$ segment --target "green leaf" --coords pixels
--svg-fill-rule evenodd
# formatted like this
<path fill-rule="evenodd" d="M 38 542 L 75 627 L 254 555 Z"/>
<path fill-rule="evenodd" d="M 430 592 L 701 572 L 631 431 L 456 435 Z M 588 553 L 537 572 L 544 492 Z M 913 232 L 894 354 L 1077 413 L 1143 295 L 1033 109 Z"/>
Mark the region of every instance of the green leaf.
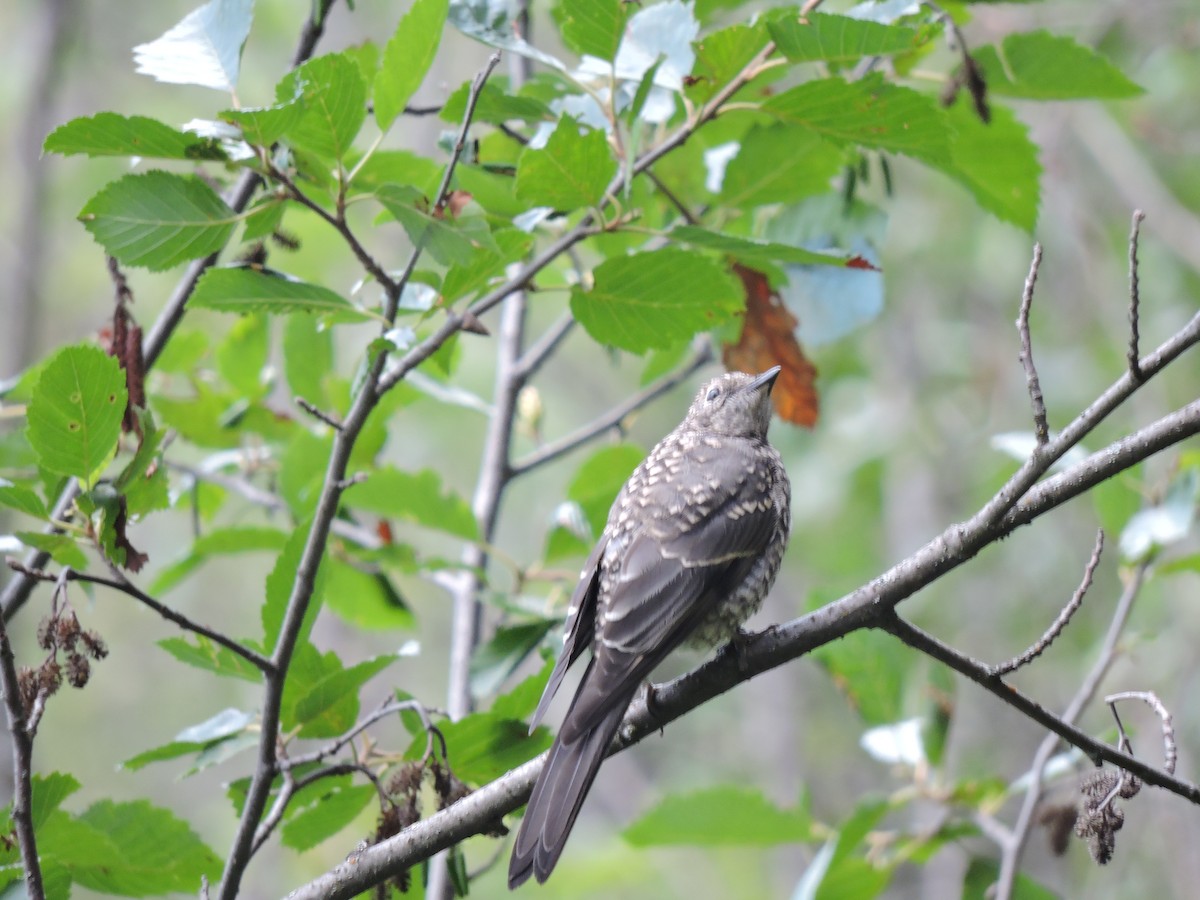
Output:
<path fill-rule="evenodd" d="M 284 547 L 287 539 L 286 533 L 277 529 L 255 526 L 231 526 L 203 533 L 193 541 L 187 555 L 161 572 L 151 584 L 149 589 L 151 594 L 158 595 L 173 587 L 208 559 L 215 555 L 260 551 L 269 551 L 277 553 Z"/>
<path fill-rule="evenodd" d="M 185 160 L 224 160 L 227 156 L 217 143 L 210 139 L 176 129 L 157 120 L 142 116 L 127 117 L 111 112 L 102 112 L 92 117 L 76 118 L 54 130 L 43 143 L 43 152 L 66 155 L 83 154 L 93 157 L 112 156 L 131 156 Z"/>
<path fill-rule="evenodd" d="M 300 121 L 306 109 L 297 97 L 288 102 L 282 102 L 269 107 L 245 108 L 234 110 L 226 110 L 220 113 L 221 119 L 239 127 L 245 140 L 252 145 L 264 148 L 269 148 Z"/>
<path fill-rule="evenodd" d="M 469 296 L 489 285 L 493 279 L 503 276 L 506 265 L 525 257 L 533 245 L 533 235 L 514 229 L 502 229 L 493 235 L 499 252 L 486 247 L 475 248 L 469 264 L 452 266 L 446 273 L 441 288 L 442 297 L 447 304 Z"/>
<path fill-rule="evenodd" d="M 40 466 L 51 472 L 78 478 L 89 489 L 115 452 L 128 399 L 124 373 L 116 359 L 95 346 L 79 345 L 64 348 L 52 357 L 42 371 L 27 410 L 29 440 L 39 458 Z"/>
<path fill-rule="evenodd" d="M 385 575 L 364 572 L 353 566 L 332 558 L 329 563 L 325 602 L 328 609 L 344 620 L 364 630 L 388 631 L 413 628 L 416 623 L 414 614 Z"/>
<path fill-rule="evenodd" d="M 350 825 L 371 802 L 378 797 L 378 792 L 372 784 L 357 786 L 338 786 L 322 794 L 318 799 L 295 812 L 281 829 L 281 842 L 297 852 L 308 850 Z"/>
<path fill-rule="evenodd" d="M 507 693 L 496 697 L 489 712 L 502 717 L 523 720 L 535 712 L 555 664 L 555 660 L 547 658 L 544 663 L 541 670 L 524 679 Z M 561 626 L 561 619 L 547 620 L 548 627 Z"/>
<path fill-rule="evenodd" d="M 234 677 L 257 684 L 261 679 L 261 673 L 256 667 L 243 657 L 201 635 L 196 635 L 191 638 L 175 637 L 160 640 L 157 645 L 181 662 L 198 669 L 226 677 Z"/>
<path fill-rule="evenodd" d="M 1040 165 L 1038 161 L 1038 147 L 1028 138 L 1028 129 L 1016 119 L 1011 111 L 993 104 L 990 124 L 983 124 L 968 104 L 960 102 L 946 113 L 956 129 L 952 144 L 952 160 L 947 164 L 934 164 L 968 189 L 982 208 L 1028 232 L 1033 231 L 1038 215 Z"/>
<path fill-rule="evenodd" d="M 911 89 L 886 83 L 880 74 L 873 74 L 857 81 L 847 82 L 839 78 L 818 79 L 801 84 L 768 99 L 761 109 L 785 122 L 801 125 L 835 143 L 857 145 L 901 153 L 929 163 L 947 163 L 950 158 L 950 128 L 935 99 Z"/>
<path fill-rule="evenodd" d="M 708 100 L 746 67 L 767 42 L 767 34 L 761 23 L 755 25 L 735 24 L 703 36 L 695 44 L 696 59 L 691 78 L 693 83 L 688 90 L 689 97 L 702 102 Z"/>
<path fill-rule="evenodd" d="M 322 326 L 313 316 L 289 316 L 285 321 L 283 332 L 283 352 L 285 376 L 292 394 L 303 398 L 320 407 L 328 407 L 329 397 L 325 385 L 326 379 L 333 374 L 334 361 L 331 329 Z"/>
<path fill-rule="evenodd" d="M 515 120 L 533 123 L 554 120 L 556 116 L 547 105 L 537 98 L 507 93 L 507 78 L 494 78 L 485 83 L 477 98 L 473 121 L 500 124 Z M 465 114 L 466 105 L 472 85 L 472 81 L 466 81 L 448 97 L 438 116 L 448 122 L 460 122 Z"/>
<path fill-rule="evenodd" d="M 617 170 L 617 165 L 603 131 L 583 128 L 571 117 L 563 117 L 542 149 L 526 149 L 519 159 L 516 181 L 516 197 L 533 206 L 545 206 L 564 211 L 593 206 L 599 202 Z"/>
<path fill-rule="evenodd" d="M 622 0 L 560 0 L 553 10 L 564 43 L 572 50 L 581 55 L 590 55 L 609 62 L 615 58 L 632 5 Z"/>
<path fill-rule="evenodd" d="M 510 18 L 507 4 L 497 4 L 491 0 L 456 0 L 451 4 L 447 18 L 453 26 L 467 36 L 491 46 L 536 60 L 560 72 L 565 72 L 568 68 L 555 57 L 536 48 L 525 40 Z"/>
<path fill-rule="evenodd" d="M 706 255 L 673 247 L 610 259 L 593 270 L 594 287 L 588 292 L 577 286 L 572 289 L 570 304 L 573 315 L 595 340 L 639 354 L 653 348 L 664 348 L 698 332 L 715 328 L 730 322 L 743 308 L 744 301 L 740 286 L 720 264 Z"/>
<path fill-rule="evenodd" d="M 387 131 L 424 79 L 436 54 L 447 16 L 448 0 L 416 0 L 402 19 L 396 31 L 386 45 L 380 70 L 375 76 L 373 97 L 375 117 L 381 130 Z"/>
<path fill-rule="evenodd" d="M 624 443 L 603 448 L 592 455 L 579 467 L 567 491 L 567 498 L 579 504 L 591 528 L 593 537 L 598 539 L 605 526 L 609 510 L 618 493 L 632 472 L 645 456 L 644 449 L 634 444 Z"/>
<path fill-rule="evenodd" d="M 415 188 L 399 185 L 384 185 L 375 192 L 376 198 L 404 229 L 413 245 L 427 250 L 442 265 L 466 265 L 470 263 L 476 248 L 490 243 L 490 234 L 484 239 L 487 243 L 481 242 L 482 234 L 470 234 L 461 227 L 461 223 L 447 217 L 438 217 L 428 213 L 428 200 Z"/>
<path fill-rule="evenodd" d="M 989 93 L 998 96 L 1008 96 L 1039 100 L 1060 100 L 1093 98 L 1116 99 L 1140 95 L 1144 90 L 1103 57 L 1069 37 L 1050 34 L 1046 31 L 1010 33 L 998 48 L 990 45 L 975 49 L 973 55 L 986 80 Z"/>
<path fill-rule="evenodd" d="M 549 748 L 551 739 L 545 728 L 539 728 L 530 736 L 526 724 L 519 720 L 488 713 L 474 713 L 454 722 L 439 722 L 438 726 L 446 740 L 449 765 L 457 776 L 465 782 L 473 784 L 485 784 Z M 423 746 L 425 740 L 423 736 L 416 740 Z"/>
<path fill-rule="evenodd" d="M 73 866 L 66 860 L 75 882 L 94 891 L 137 897 L 176 892 L 192 893 L 203 875 L 213 884 L 220 880 L 221 861 L 184 822 L 165 809 L 155 807 L 146 801 L 119 803 L 106 800 L 93 804 L 78 820 L 104 836 L 115 846 L 115 854 L 102 864 Z"/>
<path fill-rule="evenodd" d="M 80 570 L 87 569 L 88 559 L 74 537 L 64 534 L 50 534 L 38 532 L 16 531 L 14 536 L 27 546 L 48 553 L 58 564 Z"/>
<path fill-rule="evenodd" d="M 366 117 L 367 89 L 360 68 L 354 60 L 343 54 L 328 54 L 308 61 L 285 77 L 276 88 L 276 99 L 279 104 L 288 103 L 299 90 L 305 111 L 298 121 L 284 132 L 289 143 L 302 152 L 312 153 L 325 159 L 344 160 Z"/>
<path fill-rule="evenodd" d="M 311 685 L 306 692 L 296 697 L 290 708 L 288 727 L 302 726 L 299 735 L 305 738 L 336 737 L 354 726 L 360 707 L 358 694 L 365 683 L 399 658 L 395 655 L 384 655 L 365 661 L 350 668 L 332 672 Z"/>
<path fill-rule="evenodd" d="M 708 230 L 698 226 L 685 225 L 674 228 L 670 233 L 673 240 L 724 253 L 748 265 L 752 266 L 766 262 L 778 262 L 802 265 L 820 265 L 845 267 L 849 259 L 845 257 L 811 251 L 798 246 L 778 242 L 757 240 Z"/>
<path fill-rule="evenodd" d="M 961 896 L 962 900 L 986 900 L 994 895 L 994 887 L 999 877 L 1000 867 L 995 860 L 975 857 L 971 859 L 968 869 L 964 878 Z M 1013 887 L 1012 900 L 1059 900 L 1060 894 L 1041 885 L 1023 873 L 1018 873 Z"/>
<path fill-rule="evenodd" d="M 752 845 L 762 846 L 809 841 L 812 837 L 810 816 L 804 807 L 785 811 L 774 805 L 755 789 L 730 785 L 711 788 L 684 795 L 669 795 L 655 808 L 624 830 L 623 837 L 636 847 L 683 845 L 718 846 Z"/>
<path fill-rule="evenodd" d="M 525 659 L 539 646 L 549 630 L 559 624 L 559 619 L 547 619 L 534 622 L 499 627 L 491 639 L 474 650 L 470 664 L 470 679 L 472 696 L 491 697 Z"/>
<path fill-rule="evenodd" d="M 455 493 L 444 489 L 440 478 L 434 471 L 427 469 L 412 473 L 389 467 L 371 473 L 365 482 L 353 485 L 344 492 L 343 501 L 347 506 L 368 511 L 383 516 L 403 519 L 469 540 L 477 539 L 478 528 L 469 504 Z"/>
<path fill-rule="evenodd" d="M 805 23 L 792 13 L 768 22 L 768 29 L 780 52 L 793 62 L 818 61 L 852 63 L 866 56 L 883 56 L 915 49 L 920 44 L 918 32 L 912 28 L 900 25 L 885 25 L 877 22 L 840 15 L 813 12 L 807 14 Z"/>
<path fill-rule="evenodd" d="M 888 885 L 892 876 L 892 869 L 885 865 L 876 865 L 865 859 L 857 857 L 838 859 L 829 866 L 815 894 L 815 900 L 869 900 L 880 895 Z"/>
<path fill-rule="evenodd" d="M 69 796 L 77 791 L 81 785 L 72 775 L 59 772 L 53 772 L 47 775 L 32 775 L 32 801 L 30 810 L 32 825 L 37 830 L 61 804 Z"/>
<path fill-rule="evenodd" d="M 847 636 L 844 640 L 819 648 L 811 655 L 829 674 L 844 693 L 868 725 L 885 725 L 896 722 L 903 717 L 902 696 L 908 656 L 904 648 L 888 635 L 874 631 L 859 631 Z"/>
<path fill-rule="evenodd" d="M 263 315 L 253 314 L 241 317 L 235 321 L 217 349 L 216 358 L 218 371 L 228 384 L 244 397 L 254 400 L 260 399 L 269 391 L 271 384 L 263 378 L 269 352 L 267 320 Z"/>
<path fill-rule="evenodd" d="M 413 187 L 421 196 L 432 196 L 438 188 L 443 172 L 443 167 L 433 160 L 405 150 L 378 150 L 369 157 L 356 172 L 353 182 L 354 189 L 369 193 L 373 192 L 386 185 L 400 185 Z"/>
<path fill-rule="evenodd" d="M 369 317 L 335 292 L 323 286 L 292 279 L 277 273 L 269 273 L 248 268 L 213 268 L 208 269 L 200 279 L 188 303 L 190 307 L 211 309 L 222 312 L 242 313 L 261 312 L 274 314 L 311 313 L 337 313 L 339 320 L 364 320 Z"/>
<path fill-rule="evenodd" d="M 829 191 L 831 180 L 843 167 L 844 152 L 805 127 L 781 123 L 753 127 L 743 139 L 737 155 L 727 166 L 720 193 L 722 200 L 730 206 L 746 208 L 777 203 L 791 203 L 812 195 Z"/>
<path fill-rule="evenodd" d="M 228 708 L 203 722 L 185 729 L 170 742 L 139 754 L 124 762 L 121 767 L 134 772 L 153 762 L 162 761 L 202 752 L 241 735 L 253 732 L 252 726 L 256 720 L 255 716 L 233 708 Z"/>
<path fill-rule="evenodd" d="M 152 42 L 134 47 L 134 59 L 139 73 L 149 75 L 161 82 L 198 85 L 232 93 L 236 89 L 243 46 L 248 36 L 252 20 L 253 0 L 212 0 L 194 10 L 162 36 Z"/>
<path fill-rule="evenodd" d="M 125 264 L 160 271 L 190 260 L 202 258 L 218 251 L 227 243 L 236 225 L 236 215 L 212 189 L 199 177 L 155 171 L 127 175 L 109 184 L 91 199 L 78 216 L 93 237 L 109 253 Z"/>
<path fill-rule="evenodd" d="M 38 519 L 48 519 L 49 512 L 41 498 L 32 490 L 23 486 L 15 485 L 0 478 L 0 507 L 4 507 L 17 510 Z"/>

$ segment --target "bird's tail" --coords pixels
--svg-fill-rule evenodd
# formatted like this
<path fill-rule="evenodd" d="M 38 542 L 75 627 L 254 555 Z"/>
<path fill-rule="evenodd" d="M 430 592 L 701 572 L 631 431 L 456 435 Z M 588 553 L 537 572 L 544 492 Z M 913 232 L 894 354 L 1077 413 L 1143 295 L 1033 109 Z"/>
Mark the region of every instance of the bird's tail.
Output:
<path fill-rule="evenodd" d="M 509 886 L 512 890 L 534 875 L 540 884 L 547 879 L 557 862 L 583 803 L 632 697 L 632 693 L 614 706 L 599 722 L 570 742 L 556 738 L 530 796 L 526 812 L 515 841 L 509 869 Z"/>

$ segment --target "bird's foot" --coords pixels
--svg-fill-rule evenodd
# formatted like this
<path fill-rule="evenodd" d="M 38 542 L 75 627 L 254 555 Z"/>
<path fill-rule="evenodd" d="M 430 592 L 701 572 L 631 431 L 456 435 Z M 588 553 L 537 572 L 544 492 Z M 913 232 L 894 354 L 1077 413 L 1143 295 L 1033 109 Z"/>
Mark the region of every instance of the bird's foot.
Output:
<path fill-rule="evenodd" d="M 739 674 L 744 675 L 748 672 L 748 663 L 746 653 L 747 647 L 757 637 L 757 633 L 738 629 L 733 635 L 727 644 L 720 651 L 720 656 L 732 655 Z"/>

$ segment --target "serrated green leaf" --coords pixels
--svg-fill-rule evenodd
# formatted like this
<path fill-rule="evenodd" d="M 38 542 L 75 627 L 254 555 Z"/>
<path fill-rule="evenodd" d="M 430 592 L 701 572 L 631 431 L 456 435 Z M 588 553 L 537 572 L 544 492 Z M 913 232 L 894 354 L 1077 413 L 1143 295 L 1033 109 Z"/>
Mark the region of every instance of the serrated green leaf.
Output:
<path fill-rule="evenodd" d="M 448 14 L 448 21 L 465 35 L 488 45 L 536 60 L 560 72 L 564 72 L 568 69 L 559 59 L 534 47 L 521 36 L 519 28 L 515 28 L 506 5 L 498 5 L 491 0 L 456 0 L 451 4 Z"/>
<path fill-rule="evenodd" d="M 476 249 L 491 242 L 490 235 L 469 232 L 463 228 L 464 222 L 429 214 L 427 198 L 414 188 L 400 185 L 384 185 L 375 191 L 375 196 L 391 216 L 401 224 L 413 245 L 424 248 L 442 265 L 468 265 Z"/>
<path fill-rule="evenodd" d="M 454 722 L 439 722 L 438 726 L 446 741 L 449 765 L 457 777 L 470 784 L 484 784 L 531 759 L 549 747 L 551 739 L 545 728 L 539 728 L 530 736 L 525 722 L 489 713 L 474 713 Z M 417 739 L 423 745 L 424 741 L 422 737 Z"/>
<path fill-rule="evenodd" d="M 624 830 L 623 837 L 637 847 L 681 845 L 724 846 L 746 845 L 765 846 L 811 840 L 811 819 L 806 809 L 784 810 L 774 805 L 757 790 L 731 785 L 716 787 L 684 795 L 668 796 L 655 808 Z"/>
<path fill-rule="evenodd" d="M 167 638 L 159 641 L 157 645 L 181 662 L 199 669 L 227 677 L 234 677 L 256 683 L 261 680 L 261 673 L 256 667 L 243 657 L 201 635 L 197 635 L 190 639 L 181 637 Z"/>
<path fill-rule="evenodd" d="M 298 696 L 292 706 L 289 727 L 302 726 L 299 735 L 306 738 L 335 737 L 350 729 L 356 721 L 360 707 L 358 694 L 365 683 L 399 658 L 395 654 L 372 658 L 342 671 L 331 673 L 311 686 L 307 692 Z"/>
<path fill-rule="evenodd" d="M 695 100 L 706 101 L 742 71 L 765 45 L 768 39 L 765 27 L 760 23 L 755 25 L 735 24 L 703 36 L 695 44 L 696 59 L 687 93 Z"/>
<path fill-rule="evenodd" d="M 537 98 L 508 93 L 508 79 L 500 77 L 487 81 L 478 96 L 472 121 L 500 124 L 515 120 L 533 123 L 553 120 L 555 116 L 550 107 Z M 472 81 L 466 81 L 448 97 L 438 116 L 448 122 L 460 122 L 465 114 L 466 105 L 472 85 Z"/>
<path fill-rule="evenodd" d="M 416 622 L 414 614 L 384 574 L 371 574 L 332 558 L 329 563 L 325 602 L 328 609 L 344 620 L 364 630 L 385 631 L 414 628 Z"/>
<path fill-rule="evenodd" d="M 246 108 L 222 111 L 219 118 L 240 128 L 244 139 L 252 145 L 263 148 L 269 148 L 300 121 L 305 112 L 305 108 L 297 96 L 288 102 L 281 102 L 270 107 Z"/>
<path fill-rule="evenodd" d="M 121 767 L 134 772 L 153 762 L 162 761 L 202 752 L 239 735 L 246 734 L 255 720 L 255 716 L 236 709 L 228 708 L 209 719 L 181 731 L 172 741 L 141 753 L 124 762 Z"/>
<path fill-rule="evenodd" d="M 599 202 L 617 170 L 617 165 L 603 131 L 583 128 L 572 118 L 563 117 L 542 149 L 526 149 L 519 159 L 516 181 L 516 197 L 533 206 L 545 206 L 566 211 L 592 206 Z"/>
<path fill-rule="evenodd" d="M 440 477 L 433 471 L 428 469 L 412 473 L 389 467 L 371 473 L 364 482 L 353 485 L 343 493 L 343 502 L 348 506 L 385 516 L 402 519 L 473 541 L 478 535 L 478 528 L 469 504 L 455 493 L 444 489 Z"/>
<path fill-rule="evenodd" d="M 221 249 L 230 239 L 237 221 L 236 215 L 206 183 L 197 177 L 155 170 L 143 173 L 127 175 L 109 184 L 91 199 L 78 216 L 93 237 L 109 253 L 125 264 L 160 271 L 190 260 L 202 258 Z"/>
<path fill-rule="evenodd" d="M 30 809 L 31 822 L 35 829 L 39 828 L 61 804 L 69 796 L 77 791 L 81 785 L 72 775 L 59 772 L 53 772 L 46 775 L 32 775 L 32 801 Z"/>
<path fill-rule="evenodd" d="M 976 857 L 971 859 L 968 869 L 964 877 L 961 898 L 965 900 L 987 900 L 995 895 L 995 888 L 1000 872 L 1000 867 L 996 860 Z M 1058 892 L 1042 886 L 1024 873 L 1018 872 L 1013 887 L 1012 900 L 1060 900 L 1061 896 Z"/>
<path fill-rule="evenodd" d="M 388 130 L 422 82 L 436 54 L 444 27 L 448 9 L 448 0 L 416 0 L 401 20 L 396 31 L 386 45 L 381 66 L 375 77 L 373 95 L 375 116 L 381 130 Z"/>
<path fill-rule="evenodd" d="M 720 263 L 702 254 L 673 247 L 610 259 L 593 270 L 594 287 L 587 292 L 578 286 L 572 289 L 570 304 L 573 315 L 596 341 L 636 353 L 669 346 L 698 332 L 722 326 L 734 318 L 745 306 L 741 288 Z"/>
<path fill-rule="evenodd" d="M 844 152 L 805 127 L 782 123 L 753 127 L 743 139 L 737 155 L 727 164 L 720 194 L 722 200 L 731 206 L 746 208 L 775 203 L 791 203 L 829 190 L 831 180 L 843 167 Z"/>
<path fill-rule="evenodd" d="M 269 352 L 267 320 L 262 314 L 250 314 L 239 318 L 234 322 L 217 348 L 216 357 L 218 371 L 228 384 L 244 397 L 254 400 L 261 399 L 272 386 L 263 377 Z"/>
<path fill-rule="evenodd" d="M 88 558 L 74 538 L 68 535 L 25 531 L 15 531 L 14 536 L 27 546 L 48 553 L 58 564 L 80 570 L 87 569 Z"/>
<path fill-rule="evenodd" d="M 968 104 L 961 102 L 946 112 L 955 129 L 952 145 L 952 158 L 948 164 L 933 164 L 935 168 L 945 172 L 969 190 L 981 206 L 1001 219 L 1032 233 L 1038 215 L 1040 165 L 1038 161 L 1038 147 L 1029 139 L 1027 128 L 1017 120 L 1011 111 L 993 104 L 990 123 L 983 124 Z"/>
<path fill-rule="evenodd" d="M 55 129 L 46 139 L 43 145 L 43 152 L 65 155 L 83 154 L 92 157 L 115 156 L 131 156 L 185 160 L 225 160 L 227 155 L 215 141 L 173 128 L 160 121 L 142 116 L 127 117 L 111 112 L 101 112 L 94 116 L 74 119 Z"/>
<path fill-rule="evenodd" d="M 43 468 L 51 472 L 78 478 L 88 489 L 115 452 L 128 399 L 124 373 L 118 361 L 95 346 L 79 345 L 64 348 L 54 355 L 42 371 L 27 410 L 28 436 Z"/>
<path fill-rule="evenodd" d="M 184 822 L 167 810 L 153 806 L 147 801 L 119 803 L 105 800 L 95 804 L 79 817 L 79 822 L 92 828 L 107 838 L 115 848 L 115 854 L 100 865 L 73 865 L 67 860 L 74 881 L 93 890 L 125 896 L 138 897 L 177 891 L 191 893 L 204 875 L 214 884 L 220 879 L 221 861 Z"/>
<path fill-rule="evenodd" d="M 326 379 L 334 373 L 332 330 L 323 326 L 312 316 L 290 316 L 285 320 L 282 341 L 285 376 L 292 395 L 301 397 L 322 408 L 327 407 L 330 401 L 325 385 Z"/>
<path fill-rule="evenodd" d="M 767 27 L 780 52 L 793 62 L 819 61 L 834 62 L 853 62 L 868 56 L 885 56 L 914 49 L 919 45 L 919 34 L 916 29 L 900 25 L 887 25 L 850 16 L 813 12 L 807 14 L 804 22 L 792 14 L 769 21 Z"/>
<path fill-rule="evenodd" d="M 887 725 L 903 718 L 902 697 L 907 658 L 905 649 L 887 634 L 874 631 L 858 631 L 837 642 L 821 647 L 812 654 L 813 659 L 825 669 L 868 725 Z"/>
<path fill-rule="evenodd" d="M 880 74 L 873 74 L 857 81 L 847 82 L 839 78 L 818 79 L 801 84 L 768 99 L 763 105 L 763 110 L 785 122 L 801 125 L 835 143 L 857 145 L 900 153 L 930 163 L 947 163 L 950 159 L 950 126 L 934 98 L 911 89 L 887 83 Z"/>
<path fill-rule="evenodd" d="M 800 247 L 778 242 L 752 239 L 708 230 L 699 226 L 684 225 L 677 227 L 670 232 L 672 239 L 694 246 L 721 252 L 751 266 L 765 262 L 778 262 L 802 265 L 819 265 L 845 267 L 848 261 L 847 257 L 815 252 Z"/>
<path fill-rule="evenodd" d="M 366 117 L 367 88 L 358 64 L 347 56 L 335 52 L 308 61 L 285 77 L 275 89 L 278 104 L 287 104 L 299 91 L 304 109 L 303 115 L 283 133 L 288 143 L 301 152 L 313 153 L 322 158 L 340 161 L 345 158 Z"/>
<path fill-rule="evenodd" d="M 470 665 L 471 692 L 473 696 L 491 697 L 516 669 L 540 644 L 548 631 L 559 624 L 559 620 L 547 619 L 534 622 L 500 627 L 488 641 L 478 647 L 472 655 Z M 506 715 L 516 718 L 510 711 Z"/>
<path fill-rule="evenodd" d="M 41 498 L 31 489 L 0 480 L 0 506 L 16 510 L 39 519 L 48 518 L 49 512 Z"/>
<path fill-rule="evenodd" d="M 305 851 L 331 837 L 353 822 L 372 800 L 378 798 L 378 792 L 372 784 L 357 786 L 338 786 L 326 792 L 315 801 L 294 813 L 281 829 L 281 840 L 284 845 L 296 851 Z"/>
<path fill-rule="evenodd" d="M 1067 36 L 1054 35 L 1044 30 L 1009 34 L 998 48 L 990 45 L 974 49 L 973 57 L 982 70 L 990 94 L 1040 100 L 1059 100 L 1097 98 L 1112 99 L 1127 98 L 1143 93 L 1143 89 L 1129 79 L 1108 60 Z"/>
<path fill-rule="evenodd" d="M 562 0 L 553 9 L 564 43 L 572 50 L 581 55 L 587 54 L 609 62 L 615 58 L 632 5 L 622 0 Z"/>
<path fill-rule="evenodd" d="M 193 542 L 187 555 L 161 572 L 150 585 L 150 592 L 156 595 L 161 594 L 173 587 L 205 561 L 215 555 L 260 551 L 270 551 L 278 553 L 286 544 L 287 536 L 285 532 L 276 529 L 256 526 L 236 526 L 212 530 L 201 535 Z"/>
<path fill-rule="evenodd" d="M 386 185 L 400 185 L 412 187 L 423 197 L 433 196 L 439 186 L 444 168 L 432 159 L 404 150 L 377 150 L 357 169 L 352 183 L 355 190 L 370 193 Z"/>
<path fill-rule="evenodd" d="M 252 20 L 253 0 L 212 0 L 194 10 L 167 32 L 152 42 L 135 46 L 133 51 L 138 73 L 149 75 L 162 82 L 177 84 L 192 84 L 229 92 L 236 90 L 243 46 L 248 36 Z"/>
<path fill-rule="evenodd" d="M 502 277 L 507 265 L 524 257 L 533 245 L 533 235 L 515 229 L 502 229 L 493 235 L 498 251 L 485 247 L 480 247 L 475 250 L 469 263 L 451 267 L 446 273 L 442 283 L 441 292 L 444 302 L 450 304 L 485 288 L 496 278 Z"/>
<path fill-rule="evenodd" d="M 598 538 L 603 530 L 611 507 L 618 493 L 632 472 L 645 456 L 645 450 L 638 445 L 623 443 L 604 448 L 591 455 L 577 470 L 567 491 L 567 498 L 579 504 L 591 528 L 593 537 Z"/>
<path fill-rule="evenodd" d="M 189 306 L 239 314 L 255 312 L 278 314 L 308 313 L 335 314 L 343 321 L 364 320 L 369 317 L 335 292 L 325 287 L 249 268 L 213 268 L 207 270 L 200 279 L 189 301 Z"/>

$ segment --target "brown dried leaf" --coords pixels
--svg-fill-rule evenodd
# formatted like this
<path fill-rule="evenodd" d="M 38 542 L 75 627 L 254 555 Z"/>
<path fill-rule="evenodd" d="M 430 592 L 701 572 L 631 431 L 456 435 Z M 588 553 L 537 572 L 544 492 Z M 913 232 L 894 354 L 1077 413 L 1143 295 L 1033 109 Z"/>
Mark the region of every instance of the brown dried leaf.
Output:
<path fill-rule="evenodd" d="M 772 397 L 776 412 L 785 420 L 806 427 L 814 426 L 819 416 L 819 403 L 815 385 L 817 369 L 805 356 L 795 336 L 798 322 L 770 287 L 766 277 L 762 272 L 734 263 L 734 270 L 741 279 L 746 291 L 746 312 L 741 337 L 737 343 L 725 345 L 722 358 L 727 369 L 759 373 L 777 364 L 783 367 L 772 391 Z"/>

